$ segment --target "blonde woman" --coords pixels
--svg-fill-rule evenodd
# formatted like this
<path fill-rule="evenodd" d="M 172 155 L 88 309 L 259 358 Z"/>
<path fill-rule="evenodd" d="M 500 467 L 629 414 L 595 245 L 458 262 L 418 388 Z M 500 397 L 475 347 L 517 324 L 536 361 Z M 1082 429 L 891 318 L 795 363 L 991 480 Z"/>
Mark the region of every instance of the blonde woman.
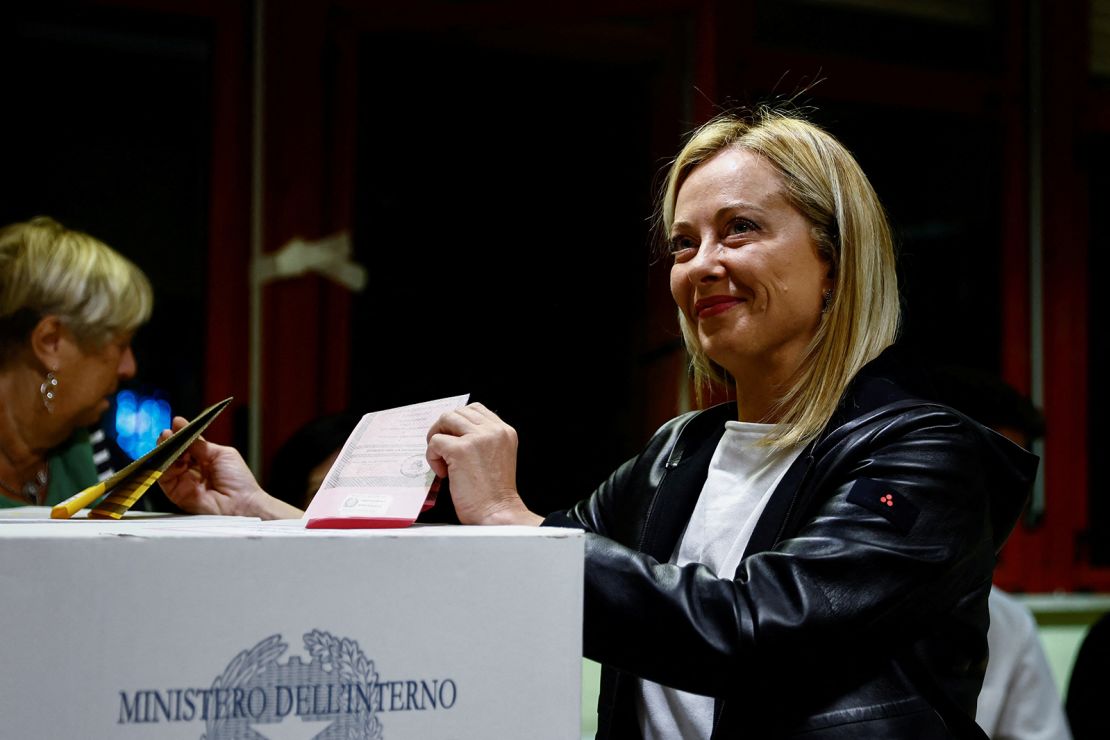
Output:
<path fill-rule="evenodd" d="M 96 238 L 64 227 L 52 218 L 40 217 L 0 228 L 0 507 L 53 504 L 96 482 L 98 475 L 87 428 L 95 424 L 106 410 L 120 380 L 132 377 L 137 368 L 130 344 L 134 331 L 150 317 L 153 294 L 148 280 L 139 268 Z"/>
<path fill-rule="evenodd" d="M 824 130 L 797 118 L 764 110 L 751 118 L 723 116 L 695 131 L 672 164 L 661 204 L 661 228 L 672 255 L 671 288 L 697 380 L 732 384 L 737 401 L 678 417 L 661 427 L 645 448 L 574 509 L 542 519 L 526 509 L 515 489 L 515 431 L 478 403 L 447 414 L 429 432 L 429 460 L 438 475 L 448 477 L 456 509 L 463 523 L 570 526 L 586 530 L 584 654 L 603 664 L 598 738 L 924 738 L 983 737 L 972 720 L 986 662 L 987 602 L 995 554 L 1013 525 L 1031 486 L 1037 458 L 962 415 L 916 395 L 891 349 L 898 330 L 899 308 L 890 232 L 876 194 L 850 153 Z M 573 465 L 574 441 L 552 456 Z"/>

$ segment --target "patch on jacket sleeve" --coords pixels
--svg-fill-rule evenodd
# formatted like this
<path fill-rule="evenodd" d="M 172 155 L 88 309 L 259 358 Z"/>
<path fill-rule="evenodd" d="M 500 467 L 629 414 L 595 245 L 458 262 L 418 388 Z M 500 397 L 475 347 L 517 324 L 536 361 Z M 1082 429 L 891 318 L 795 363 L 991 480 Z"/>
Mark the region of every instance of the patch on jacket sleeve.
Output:
<path fill-rule="evenodd" d="M 853 485 L 846 500 L 861 506 L 885 518 L 903 532 L 909 532 L 916 520 L 920 511 L 907 498 L 895 489 L 872 479 L 859 479 Z"/>

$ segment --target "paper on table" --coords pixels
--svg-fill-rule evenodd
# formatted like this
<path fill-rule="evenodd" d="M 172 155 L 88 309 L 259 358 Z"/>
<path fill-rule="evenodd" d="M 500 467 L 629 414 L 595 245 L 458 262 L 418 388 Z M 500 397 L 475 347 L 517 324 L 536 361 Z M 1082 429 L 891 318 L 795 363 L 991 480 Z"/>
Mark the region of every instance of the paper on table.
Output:
<path fill-rule="evenodd" d="M 412 524 L 423 508 L 434 480 L 434 474 L 426 462 L 427 432 L 438 416 L 466 404 L 468 394 L 365 414 L 347 440 L 305 513 L 308 528 L 377 528 L 404 527 Z"/>

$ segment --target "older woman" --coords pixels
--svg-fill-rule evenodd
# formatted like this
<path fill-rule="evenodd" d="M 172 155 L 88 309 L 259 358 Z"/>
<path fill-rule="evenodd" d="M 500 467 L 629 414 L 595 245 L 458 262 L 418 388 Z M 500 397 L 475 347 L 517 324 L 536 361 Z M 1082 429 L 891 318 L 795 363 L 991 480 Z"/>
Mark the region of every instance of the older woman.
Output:
<path fill-rule="evenodd" d="M 515 487 L 516 433 L 480 403 L 446 414 L 428 432 L 428 460 L 438 475 L 448 477 L 457 514 L 464 523 L 572 526 L 586 530 L 584 654 L 604 664 L 597 736 L 604 738 L 928 738 L 983 737 L 972 720 L 986 660 L 987 600 L 996 552 L 1011 529 L 1031 486 L 1037 458 L 966 417 L 916 394 L 890 348 L 897 335 L 899 308 L 890 232 L 877 196 L 850 153 L 825 131 L 796 118 L 765 111 L 751 120 L 726 115 L 695 131 L 672 165 L 661 205 L 661 223 L 672 258 L 671 287 L 697 379 L 732 383 L 737 401 L 677 417 L 663 426 L 639 453 L 572 510 L 543 518 L 527 510 Z M 194 475 L 164 475 L 162 483 L 205 510 L 264 514 L 267 500 L 229 449 L 203 443 L 193 450 Z"/>
<path fill-rule="evenodd" d="M 133 376 L 137 366 L 129 344 L 134 331 L 149 318 L 152 306 L 152 287 L 139 268 L 96 238 L 67 228 L 49 218 L 41 217 L 0 228 L 0 507 L 53 504 L 96 482 L 98 476 L 87 431 L 109 407 L 108 397 L 115 392 L 119 381 Z"/>

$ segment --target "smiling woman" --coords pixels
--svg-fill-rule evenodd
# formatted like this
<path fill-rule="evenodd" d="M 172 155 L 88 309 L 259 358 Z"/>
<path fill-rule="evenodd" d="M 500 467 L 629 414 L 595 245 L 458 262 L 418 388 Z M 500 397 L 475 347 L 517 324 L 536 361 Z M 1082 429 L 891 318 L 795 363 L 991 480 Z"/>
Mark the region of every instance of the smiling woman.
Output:
<path fill-rule="evenodd" d="M 0 228 L 0 506 L 53 504 L 97 481 L 97 469 L 86 428 L 98 422 L 120 380 L 133 377 L 137 367 L 130 345 L 132 335 L 150 316 L 153 301 L 151 286 L 139 268 L 100 241 L 84 233 L 70 230 L 50 218 L 42 217 Z"/>
<path fill-rule="evenodd" d="M 737 401 L 678 417 L 661 427 L 645 447 L 574 508 L 542 518 L 526 509 L 516 489 L 516 435 L 511 427 L 478 403 L 445 414 L 429 431 L 429 462 L 438 475 L 449 477 L 454 505 L 464 523 L 564 526 L 586 530 L 583 655 L 602 664 L 598 738 L 692 738 L 983 738 L 973 719 L 986 656 L 987 597 L 995 554 L 1014 523 L 1032 481 L 1036 459 L 957 412 L 935 403 L 895 349 L 899 305 L 890 230 L 877 196 L 851 154 L 832 136 L 804 120 L 773 110 L 747 117 L 721 116 L 695 131 L 672 163 L 660 204 L 660 229 L 673 259 L 670 283 L 696 379 L 733 385 Z"/>

